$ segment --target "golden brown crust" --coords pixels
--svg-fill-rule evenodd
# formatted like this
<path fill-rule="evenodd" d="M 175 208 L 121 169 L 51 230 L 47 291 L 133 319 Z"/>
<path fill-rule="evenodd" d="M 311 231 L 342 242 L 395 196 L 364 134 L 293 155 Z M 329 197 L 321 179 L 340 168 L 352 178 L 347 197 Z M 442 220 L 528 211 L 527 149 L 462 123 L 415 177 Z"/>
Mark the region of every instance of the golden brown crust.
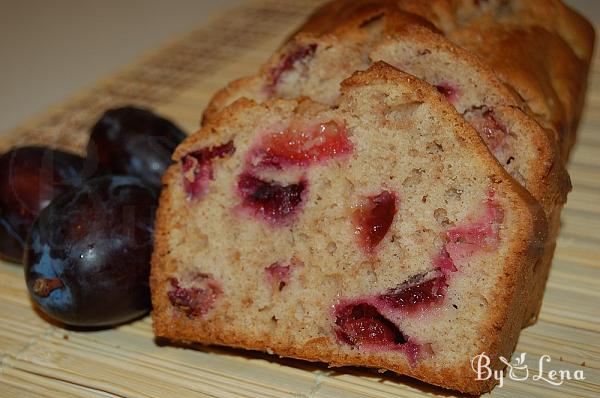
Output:
<path fill-rule="evenodd" d="M 563 166 L 574 141 L 574 134 L 583 102 L 585 80 L 572 77 L 584 75 L 580 70 L 586 63 L 578 60 L 568 43 L 583 57 L 589 58 L 593 41 L 589 35 L 590 29 L 574 27 L 573 22 L 578 16 L 558 2 L 553 2 L 548 10 L 533 2 L 525 3 L 515 2 L 509 16 L 503 21 L 495 14 L 501 5 L 492 0 L 484 7 L 476 6 L 469 0 L 437 0 L 425 5 L 421 0 L 389 1 L 384 0 L 356 1 L 338 0 L 325 5 L 312 15 L 309 19 L 271 59 L 254 79 L 252 84 L 267 80 L 262 77 L 299 43 L 317 42 L 324 37 L 337 37 L 341 41 L 349 41 L 367 24 L 382 22 L 381 34 L 382 40 L 376 41 L 372 58 L 377 60 L 386 43 L 407 42 L 418 43 L 429 50 L 449 54 L 460 69 L 469 68 L 471 74 L 477 78 L 479 86 L 484 88 L 480 102 L 507 116 L 516 127 L 522 141 L 531 144 L 527 149 L 533 157 L 529 162 L 529 170 L 525 177 L 526 187 L 542 205 L 549 220 L 557 219 L 571 187 L 569 176 Z M 543 260 L 535 268 L 539 277 L 534 278 L 527 325 L 536 318 L 539 312 L 558 231 L 552 231 Z M 233 98 L 238 98 L 249 85 L 243 81 L 236 81 L 218 94 L 205 113 L 208 119 Z M 562 27 L 550 25 L 547 18 L 564 23 Z M 467 50 L 458 46 L 447 38 L 466 46 Z M 530 57 L 531 48 L 540 48 Z M 566 42 L 560 34 L 570 36 Z M 448 37 L 439 33 L 446 30 Z M 574 103 L 575 93 L 580 93 Z M 497 72 L 504 82 L 498 79 Z"/>
<path fill-rule="evenodd" d="M 443 51 L 459 59 L 475 71 L 489 98 L 482 99 L 482 103 L 496 107 L 503 106 L 515 108 L 516 118 L 522 126 L 522 131 L 537 149 L 539 159 L 529 181 L 528 187 L 534 195 L 544 206 L 549 215 L 557 204 L 563 204 L 570 187 L 568 176 L 565 169 L 558 164 L 563 162 L 552 136 L 553 130 L 543 128 L 523 115 L 517 108 L 529 115 L 533 115 L 529 108 L 516 97 L 513 91 L 500 82 L 492 71 L 479 61 L 478 57 L 453 44 L 433 29 L 431 23 L 417 15 L 400 12 L 396 5 L 397 1 L 376 0 L 357 2 L 349 2 L 344 0 L 328 3 L 310 17 L 298 32 L 300 42 L 317 40 L 326 35 L 334 35 L 342 40 L 353 34 L 351 30 L 375 19 L 384 17 L 384 41 L 409 40 L 425 43 L 427 48 Z M 204 120 L 208 121 L 233 98 L 237 98 L 265 81 L 265 75 L 288 52 L 287 47 L 297 47 L 293 38 L 267 62 L 259 75 L 234 81 L 216 94 L 204 113 Z M 532 71 L 518 81 L 535 81 L 536 74 Z M 554 93 L 549 103 L 558 104 L 558 94 Z M 545 98 L 544 93 L 537 92 L 536 98 Z M 494 56 L 500 59 L 505 55 L 494 52 Z M 535 87 L 548 86 L 543 81 Z M 336 19 L 335 25 L 330 20 L 334 14 Z M 572 91 L 577 91 L 575 87 L 571 87 Z M 416 7 L 420 2 L 413 2 Z M 527 57 L 522 57 L 524 64 Z"/>
<path fill-rule="evenodd" d="M 586 75 L 584 63 L 578 59 L 567 45 L 557 36 L 541 28 L 533 27 L 520 29 L 501 25 L 494 25 L 489 27 L 476 26 L 462 29 L 453 33 L 452 39 L 477 54 L 489 64 L 503 81 L 515 89 L 533 111 L 533 116 L 542 124 L 556 131 L 562 158 L 566 159 L 574 142 L 576 126 L 580 107 L 579 93 L 584 90 L 585 82 L 581 77 Z M 507 49 L 501 52 L 497 51 L 498 48 Z"/>
<path fill-rule="evenodd" d="M 567 159 L 573 144 L 586 90 L 587 76 L 592 57 L 595 39 L 594 27 L 584 18 L 558 0 L 490 0 L 478 3 L 473 0 L 432 0 L 426 8 L 420 0 L 397 0 L 402 8 L 426 17 L 445 33 L 448 38 L 479 56 L 500 75 L 503 80 L 517 91 L 537 114 L 536 118 L 541 124 L 554 129 L 559 137 L 563 162 Z"/>
<path fill-rule="evenodd" d="M 388 85 L 410 87 L 411 98 L 433 103 L 436 110 L 443 114 L 446 122 L 454 126 L 453 130 L 462 147 L 485 160 L 498 190 L 506 194 L 512 203 L 511 208 L 518 213 L 514 234 L 521 237 L 515 240 L 503 267 L 504 272 L 493 294 L 497 299 L 491 306 L 488 320 L 480 329 L 472 332 L 481 336 L 478 351 L 488 353 L 494 360 L 495 366 L 500 367 L 498 356 L 508 357 L 514 348 L 525 313 L 525 307 L 518 304 L 526 299 L 527 286 L 531 283 L 532 273 L 531 265 L 538 259 L 545 237 L 545 217 L 541 208 L 528 192 L 509 176 L 488 151 L 479 135 L 465 123 L 450 104 L 429 85 L 411 76 L 400 72 L 383 63 L 376 63 L 368 71 L 356 73 L 342 84 L 342 95 L 365 86 Z M 493 381 L 475 381 L 468 358 L 461 365 L 451 368 L 434 369 L 422 364 L 410 368 L 405 362 L 372 357 L 357 358 L 344 353 L 326 338 L 311 340 L 301 347 L 265 335 L 256 335 L 243 330 L 230 330 L 223 334 L 223 325 L 216 322 L 206 322 L 194 321 L 171 311 L 167 295 L 168 284 L 167 279 L 176 266 L 177 256 L 172 253 L 168 243 L 172 219 L 176 217 L 171 195 L 180 177 L 179 164 L 174 164 L 163 179 L 165 185 L 157 218 L 155 252 L 153 258 L 151 281 L 154 311 L 153 316 L 155 333 L 161 337 L 265 351 L 269 349 L 279 355 L 326 362 L 333 366 L 356 365 L 387 369 L 421 379 L 433 384 L 474 394 L 489 391 L 494 385 Z M 176 160 L 211 134 L 213 129 L 239 112 L 252 113 L 252 109 L 260 106 L 251 101 L 243 99 L 236 102 L 200 131 L 186 140 L 173 156 Z M 281 100 L 267 101 L 262 107 L 275 108 L 287 102 Z M 235 310 L 231 309 L 231 316 L 235 316 Z"/>
<path fill-rule="evenodd" d="M 332 17 L 340 15 L 342 21 L 348 20 L 352 14 L 367 16 L 376 9 L 383 9 L 395 6 L 413 15 L 413 23 L 419 16 L 423 23 L 434 26 L 450 40 L 466 48 L 494 70 L 506 84 L 519 93 L 535 112 L 537 121 L 554 130 L 559 138 L 562 159 L 566 161 L 573 145 L 586 91 L 588 71 L 591 63 L 595 40 L 594 28 L 586 19 L 559 0 L 488 0 L 482 3 L 471 0 L 374 0 L 359 2 L 347 0 L 338 0 L 327 4 L 317 11 L 300 30 L 322 34 L 326 33 L 324 26 L 338 25 L 332 22 Z"/>
<path fill-rule="evenodd" d="M 356 2 L 338 1 L 326 5 L 303 26 L 296 37 L 304 40 L 311 36 L 353 36 L 352 28 L 378 19 L 385 8 L 394 2 L 415 15 L 398 13 L 395 17 L 386 19 L 384 30 L 386 36 L 407 34 L 407 27 L 426 27 L 420 32 L 436 32 L 432 25 L 474 53 L 495 71 L 509 87 L 498 85 L 496 89 L 505 102 L 498 105 L 518 110 L 521 127 L 527 131 L 539 131 L 530 137 L 539 154 L 540 162 L 531 179 L 542 183 L 528 187 L 543 205 L 550 222 L 546 223 L 544 213 L 531 196 L 505 173 L 485 149 L 481 139 L 468 128 L 457 129 L 457 133 L 468 147 L 487 157 L 496 169 L 496 184 L 509 186 L 519 217 L 521 233 L 533 235 L 513 248 L 512 257 L 503 264 L 505 272 L 494 293 L 497 299 L 491 306 L 489 320 L 478 332 L 481 337 L 481 351 L 486 350 L 499 368 L 498 357 L 510 355 L 516 343 L 521 324 L 537 316 L 554 248 L 561 208 L 570 189 L 570 181 L 562 166 L 573 144 L 585 92 L 585 82 L 593 48 L 594 34 L 590 24 L 556 0 L 510 1 L 510 12 L 501 17 L 497 10 L 507 2 L 490 0 L 488 9 L 476 8 L 472 0 L 434 0 L 426 4 L 421 0 Z M 282 355 L 327 362 L 333 366 L 353 364 L 388 369 L 422 379 L 431 383 L 471 393 L 481 393 L 494 387 L 492 382 L 477 382 L 469 376 L 471 371 L 467 363 L 460 369 L 432 369 L 422 365 L 413 368 L 391 361 L 369 358 L 357 360 L 331 347 L 326 338 L 309 341 L 310 345 L 299 347 L 270 340 L 268 336 L 250 338 L 243 332 L 221 335 L 218 325 L 193 325 L 185 319 L 174 319 L 159 310 L 155 317 L 155 332 L 166 337 L 261 350 L 273 350 Z M 383 64 L 375 64 L 368 73 L 358 73 L 344 83 L 342 92 L 364 84 L 375 84 L 399 79 L 418 93 L 426 93 L 432 88 L 414 78 L 393 72 Z M 249 83 L 243 80 L 235 82 L 217 96 L 206 113 L 211 126 L 224 116 L 213 118 L 231 96 L 246 88 Z M 238 101 L 227 112 L 254 106 L 252 102 Z M 263 75 L 285 52 L 285 46 L 263 69 Z M 165 257 L 157 256 L 154 267 L 168 267 Z M 553 132 L 546 135 L 539 125 L 524 115 L 530 115 Z M 157 291 L 166 284 L 154 281 Z M 462 58 L 472 59 L 471 53 L 463 52 Z M 456 125 L 464 125 L 464 121 L 457 116 Z M 258 77 L 251 84 L 265 82 Z M 440 99 L 440 108 L 449 105 Z M 418 28 L 409 34 L 416 36 Z M 524 264 L 535 264 L 535 269 Z"/>
<path fill-rule="evenodd" d="M 554 228 L 548 233 L 548 223 L 544 210 L 528 191 L 510 177 L 511 186 L 519 195 L 519 199 L 528 202 L 530 208 L 535 209 L 532 213 L 524 213 L 523 217 L 531 216 L 530 223 L 536 227 L 534 234 L 535 239 L 531 240 L 529 245 L 524 245 L 521 249 L 527 259 L 523 264 L 534 264 L 534 269 L 515 271 L 510 275 L 506 275 L 507 280 L 497 292 L 497 297 L 502 297 L 496 303 L 499 308 L 494 312 L 486 331 L 482 332 L 482 336 L 495 336 L 484 346 L 496 348 L 488 351 L 508 358 L 513 350 L 520 330 L 523 325 L 531 324 L 540 311 L 544 288 L 553 254 L 558 228 Z M 343 83 L 343 87 L 364 84 L 372 84 L 378 81 L 385 81 L 402 80 L 414 86 L 417 91 L 428 92 L 428 85 L 420 80 L 404 74 L 397 74 L 389 70 L 384 62 L 377 62 L 369 69 L 369 73 L 357 73 Z M 566 193 L 571 188 L 568 176 L 559 163 L 554 163 L 557 169 L 549 172 L 558 174 L 563 181 L 561 185 L 554 186 L 556 195 L 562 199 L 566 198 Z M 459 132 L 464 140 L 471 143 L 483 157 L 486 146 L 478 135 L 472 136 L 474 131 L 470 128 L 465 128 Z M 559 217 L 563 202 L 559 201 L 551 215 L 553 220 Z M 499 176 L 506 173 L 497 162 L 493 162 Z M 507 322 L 508 314 L 512 311 L 518 313 Z M 536 270 L 542 273 L 539 277 L 533 275 Z M 465 123 L 457 117 L 455 123 Z M 532 295 L 528 294 L 533 285 L 534 290 Z M 529 302 L 529 306 L 522 305 Z"/>
<path fill-rule="evenodd" d="M 258 90 L 262 90 L 263 80 L 261 75 L 256 75 L 237 79 L 229 83 L 215 94 L 203 112 L 201 126 L 209 123 L 211 119 L 215 118 L 219 112 L 227 106 L 229 100 L 233 95 L 249 88 L 254 88 Z"/>
<path fill-rule="evenodd" d="M 518 93 L 534 112 L 529 112 L 538 122 L 554 131 L 559 142 L 561 157 L 565 163 L 573 145 L 585 95 L 587 74 L 591 60 L 595 36 L 592 26 L 582 17 L 557 0 L 509 1 L 492 0 L 476 5 L 473 0 L 434 0 L 430 2 L 419 0 L 377 0 L 361 1 L 337 0 L 325 5 L 314 14 L 263 68 L 262 75 L 277 63 L 295 39 L 302 41 L 302 37 L 322 38 L 326 36 L 344 37 L 353 34 L 353 29 L 371 22 L 386 14 L 385 36 L 408 27 L 422 26 L 430 32 L 443 33 L 447 38 L 469 50 L 458 55 L 464 58 L 476 56 L 493 69 L 510 89 L 502 88 L 502 93 L 508 101 L 510 93 Z M 217 94 L 205 113 L 207 119 L 225 103 L 226 97 L 241 87 L 239 82 Z M 484 80 L 488 85 L 495 80 L 495 76 Z"/>

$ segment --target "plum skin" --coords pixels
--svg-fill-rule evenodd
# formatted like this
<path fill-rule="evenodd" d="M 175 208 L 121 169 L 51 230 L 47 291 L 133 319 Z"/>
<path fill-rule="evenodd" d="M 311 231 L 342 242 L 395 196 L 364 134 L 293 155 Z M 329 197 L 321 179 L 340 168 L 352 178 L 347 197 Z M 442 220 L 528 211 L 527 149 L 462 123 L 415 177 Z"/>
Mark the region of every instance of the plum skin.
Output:
<path fill-rule="evenodd" d="M 17 263 L 22 261 L 25 241 L 30 228 L 41 210 L 47 206 L 54 197 L 74 186 L 80 186 L 85 177 L 85 160 L 80 156 L 58 150 L 36 146 L 26 146 L 13 149 L 0 156 L 0 258 Z"/>
<path fill-rule="evenodd" d="M 133 320 L 146 314 L 150 308 L 149 276 L 151 255 L 153 244 L 153 224 L 157 203 L 156 192 L 133 176 L 104 176 L 87 181 L 81 188 L 68 191 L 54 199 L 51 204 L 42 211 L 31 229 L 27 242 L 25 257 L 25 275 L 28 289 L 32 299 L 42 311 L 50 317 L 67 325 L 82 327 L 107 327 Z"/>
<path fill-rule="evenodd" d="M 165 170 L 171 163 L 171 156 L 177 145 L 187 137 L 186 133 L 169 120 L 161 117 L 148 110 L 129 106 L 107 110 L 92 128 L 87 147 L 87 160 L 90 165 L 111 174 L 131 175 L 136 176 L 157 189 L 161 189 L 161 177 Z"/>

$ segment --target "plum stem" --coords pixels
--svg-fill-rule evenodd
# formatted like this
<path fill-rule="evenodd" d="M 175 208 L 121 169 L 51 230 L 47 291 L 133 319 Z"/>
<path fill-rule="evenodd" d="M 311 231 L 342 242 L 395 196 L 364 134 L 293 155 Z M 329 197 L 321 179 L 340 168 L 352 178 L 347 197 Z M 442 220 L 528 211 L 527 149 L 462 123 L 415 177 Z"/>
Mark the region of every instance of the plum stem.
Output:
<path fill-rule="evenodd" d="M 34 293 L 38 296 L 43 297 L 47 297 L 50 293 L 56 289 L 62 288 L 64 286 L 62 282 L 59 278 L 50 278 L 52 279 L 44 278 L 39 278 L 34 281 L 32 288 Z"/>

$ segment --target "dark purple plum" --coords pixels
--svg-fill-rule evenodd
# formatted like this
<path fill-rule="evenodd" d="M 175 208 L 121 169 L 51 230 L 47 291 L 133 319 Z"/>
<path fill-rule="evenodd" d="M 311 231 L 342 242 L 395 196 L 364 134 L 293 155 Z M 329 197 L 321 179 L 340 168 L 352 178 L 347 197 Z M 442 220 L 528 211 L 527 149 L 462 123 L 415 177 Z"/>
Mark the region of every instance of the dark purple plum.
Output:
<path fill-rule="evenodd" d="M 161 187 L 161 177 L 165 170 L 171 163 L 171 154 L 177 146 L 187 136 L 182 130 L 170 121 L 157 115 L 150 111 L 133 107 L 123 107 L 106 111 L 93 127 L 87 149 L 88 161 L 111 174 L 135 175 L 158 189 Z"/>
<path fill-rule="evenodd" d="M 11 150 L 0 157 L 0 257 L 6 260 L 18 263 L 22 261 L 24 243 L 30 228 L 40 211 L 46 207 L 53 198 L 72 187 L 81 185 L 84 173 L 84 158 L 70 153 L 43 147 L 29 146 Z"/>
<path fill-rule="evenodd" d="M 28 289 L 33 300 L 46 315 L 65 324 L 82 327 L 103 327 L 123 323 L 141 316 L 150 309 L 149 277 L 150 261 L 153 244 L 153 224 L 157 201 L 156 191 L 134 176 L 104 176 L 89 180 L 80 187 L 67 191 L 53 200 L 51 204 L 42 211 L 34 224 L 28 237 L 25 258 L 25 274 Z"/>

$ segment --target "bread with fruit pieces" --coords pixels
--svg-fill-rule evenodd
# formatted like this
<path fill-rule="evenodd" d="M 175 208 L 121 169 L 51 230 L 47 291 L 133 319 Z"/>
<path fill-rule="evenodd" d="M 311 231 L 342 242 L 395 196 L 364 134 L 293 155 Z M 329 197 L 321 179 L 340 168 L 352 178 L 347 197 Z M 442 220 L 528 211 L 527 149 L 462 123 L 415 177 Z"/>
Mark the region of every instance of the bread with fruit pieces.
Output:
<path fill-rule="evenodd" d="M 534 265 L 544 243 L 545 217 L 538 203 L 493 158 L 478 135 L 434 87 L 380 62 L 365 72 L 359 72 L 343 82 L 338 106 L 333 107 L 306 99 L 255 101 L 241 98 L 179 146 L 166 175 L 157 218 L 151 277 L 154 331 L 159 337 L 252 349 L 340 366 L 357 365 L 390 370 L 448 388 L 476 394 L 493 388 L 493 381 L 476 381 L 470 367 L 470 358 L 484 351 L 492 356 L 495 369 L 503 367 L 497 357 L 511 355 L 524 319 Z"/>
<path fill-rule="evenodd" d="M 371 0 L 359 2 L 338 1 L 330 3 L 314 14 L 304 25 L 266 64 L 258 75 L 233 82 L 215 96 L 205 113 L 205 119 L 210 120 L 226 105 L 241 97 L 262 101 L 272 98 L 294 98 L 305 96 L 332 105 L 336 105 L 340 97 L 340 82 L 357 70 L 364 69 L 377 60 L 383 60 L 436 86 L 463 116 L 479 133 L 498 160 L 544 207 L 551 229 L 545 256 L 535 268 L 536 272 L 528 322 L 536 318 L 540 308 L 545 284 L 549 271 L 559 227 L 560 212 L 570 189 L 570 181 L 560 158 L 557 138 L 551 129 L 545 129 L 534 120 L 527 105 L 495 75 L 494 71 L 476 56 L 452 43 L 423 17 L 408 13 L 399 8 L 395 2 Z"/>
<path fill-rule="evenodd" d="M 563 159 L 566 163 L 575 140 L 576 132 L 584 102 L 587 85 L 588 71 L 592 60 L 595 38 L 594 28 L 586 19 L 559 0 L 394 0 L 402 9 L 425 18 L 436 26 L 450 40 L 478 56 L 497 73 L 501 80 L 514 90 L 530 107 L 539 123 L 555 131 L 559 142 Z"/>
<path fill-rule="evenodd" d="M 558 141 L 565 163 L 575 140 L 576 132 L 585 98 L 588 73 L 592 59 L 595 41 L 594 27 L 586 19 L 559 0 L 336 0 L 322 6 L 299 31 L 318 35 L 329 34 L 347 21 L 349 15 L 358 12 L 367 12 L 377 7 L 396 7 L 413 17 L 420 18 L 449 40 L 476 56 L 496 73 L 518 98 L 526 103 L 539 123 L 552 130 Z M 213 108 L 209 107 L 208 116 Z"/>
<path fill-rule="evenodd" d="M 426 2 L 419 0 L 397 0 L 398 4 L 405 10 L 425 18 L 432 23 L 451 41 L 478 57 L 495 72 L 501 81 L 527 105 L 529 115 L 542 126 L 551 131 L 563 164 L 567 162 L 576 139 L 576 134 L 586 95 L 588 74 L 594 50 L 595 34 L 593 26 L 583 17 L 559 0 L 433 0 Z M 546 280 L 548 276 L 560 225 L 560 205 L 551 213 L 545 205 L 549 223 L 549 239 L 543 260 L 536 267 L 537 277 L 533 287 L 531 322 L 535 320 L 540 309 Z"/>

